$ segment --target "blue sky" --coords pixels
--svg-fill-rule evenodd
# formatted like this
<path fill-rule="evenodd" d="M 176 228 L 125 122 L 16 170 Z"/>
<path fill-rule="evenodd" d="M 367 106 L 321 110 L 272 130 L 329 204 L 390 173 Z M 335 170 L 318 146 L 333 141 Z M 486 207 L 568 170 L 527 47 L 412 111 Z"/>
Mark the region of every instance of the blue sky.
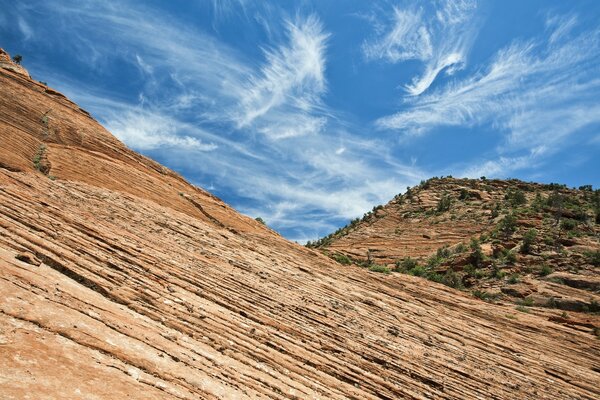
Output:
<path fill-rule="evenodd" d="M 34 77 L 67 94 L 128 145 L 181 173 L 192 183 L 208 189 L 245 214 L 261 217 L 286 237 L 301 242 L 326 234 L 422 180 L 434 176 L 515 178 L 572 185 L 600 184 L 600 1 L 473 1 L 469 0 L 409 1 L 216 1 L 0 0 L 0 47 L 23 56 L 23 63 Z"/>

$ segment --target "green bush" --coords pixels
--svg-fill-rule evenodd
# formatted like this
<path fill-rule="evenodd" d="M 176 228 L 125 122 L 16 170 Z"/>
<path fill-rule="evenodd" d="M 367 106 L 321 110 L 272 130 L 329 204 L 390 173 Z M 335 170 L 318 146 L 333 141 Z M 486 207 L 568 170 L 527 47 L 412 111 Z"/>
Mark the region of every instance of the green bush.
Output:
<path fill-rule="evenodd" d="M 15 63 L 20 65 L 22 61 L 23 56 L 19 54 L 15 54 L 12 58 L 12 59 Z"/>
<path fill-rule="evenodd" d="M 533 306 L 534 302 L 533 298 L 529 297 L 527 297 L 519 301 L 519 305 L 526 306 Z"/>
<path fill-rule="evenodd" d="M 484 259 L 484 256 L 480 246 L 479 242 L 476 238 L 472 238 L 470 244 L 471 254 L 469 258 L 470 263 L 475 267 L 479 267 L 481 263 Z"/>
<path fill-rule="evenodd" d="M 517 257 L 514 251 L 507 251 L 505 257 L 507 262 L 511 264 L 513 264 L 517 261 Z"/>
<path fill-rule="evenodd" d="M 545 276 L 550 275 L 553 271 L 553 269 L 549 266 L 545 264 L 541 267 L 539 274 L 540 273 L 541 276 Z"/>
<path fill-rule="evenodd" d="M 501 209 L 499 204 L 496 204 L 494 208 L 492 210 L 491 214 L 491 218 L 493 219 L 499 216 L 500 212 Z"/>
<path fill-rule="evenodd" d="M 432 269 L 435 268 L 441 264 L 442 260 L 442 258 L 437 256 L 438 255 L 433 255 L 427 259 L 427 267 L 428 269 Z"/>
<path fill-rule="evenodd" d="M 463 287 L 462 281 L 462 277 L 457 273 L 451 269 L 448 269 L 444 275 L 441 282 L 447 286 L 457 289 L 459 289 Z"/>
<path fill-rule="evenodd" d="M 571 219 L 564 219 L 561 223 L 561 228 L 566 231 L 570 231 L 575 229 L 577 227 L 577 223 L 575 220 Z"/>
<path fill-rule="evenodd" d="M 347 255 L 339 253 L 337 253 L 333 255 L 332 258 L 341 264 L 345 265 L 349 265 L 352 264 L 352 261 Z"/>
<path fill-rule="evenodd" d="M 260 217 L 258 217 L 254 219 L 256 220 L 256 221 L 264 225 L 266 225 L 265 221 Z"/>
<path fill-rule="evenodd" d="M 600 266 L 600 251 L 598 250 L 591 252 L 586 252 L 585 254 L 587 258 L 589 263 L 595 266 Z"/>
<path fill-rule="evenodd" d="M 451 199 L 447 194 L 443 194 L 438 202 L 437 207 L 437 212 L 444 212 L 449 210 L 451 205 Z"/>
<path fill-rule="evenodd" d="M 389 268 L 385 266 L 375 264 L 369 267 L 369 271 L 381 273 L 388 274 L 391 272 Z"/>
<path fill-rule="evenodd" d="M 462 242 L 455 246 L 454 251 L 455 254 L 460 254 L 466 251 L 466 247 L 464 243 L 462 243 Z"/>
<path fill-rule="evenodd" d="M 490 278 L 495 279 L 502 279 L 506 276 L 506 272 L 502 271 L 498 266 L 494 265 L 490 273 Z"/>
<path fill-rule="evenodd" d="M 436 256 L 440 259 L 444 259 L 450 257 L 451 253 L 447 245 L 437 249 L 436 254 Z"/>
<path fill-rule="evenodd" d="M 34 168 L 40 171 L 42 171 L 43 167 L 41 163 L 43 156 L 44 158 L 44 154 L 46 151 L 46 146 L 45 144 L 41 144 L 38 149 L 38 150 L 33 159 L 33 164 Z"/>
<path fill-rule="evenodd" d="M 416 265 L 416 266 L 409 270 L 408 269 L 408 274 L 411 275 L 420 277 L 424 277 L 427 273 L 426 269 L 424 267 Z"/>
<path fill-rule="evenodd" d="M 509 277 L 508 282 L 510 284 L 516 284 L 520 282 L 520 278 L 518 274 L 514 273 L 516 274 L 513 274 Z"/>
<path fill-rule="evenodd" d="M 418 264 L 416 260 L 411 258 L 412 257 L 408 257 L 404 259 L 396 262 L 396 266 L 399 270 L 407 272 L 415 268 Z"/>
<path fill-rule="evenodd" d="M 463 200 L 467 200 L 470 198 L 470 194 L 469 191 L 463 188 L 460 190 L 459 199 L 465 201 Z"/>
<path fill-rule="evenodd" d="M 522 190 L 516 189 L 509 189 L 505 196 L 505 200 L 507 200 L 509 204 L 515 207 L 517 206 L 526 204 L 527 202 L 526 198 Z"/>
<path fill-rule="evenodd" d="M 517 225 L 517 220 L 515 215 L 514 214 L 510 214 L 506 216 L 499 222 L 498 228 L 502 233 L 508 237 L 509 237 L 516 231 Z"/>
<path fill-rule="evenodd" d="M 521 248 L 521 252 L 524 254 L 529 254 L 531 250 L 531 248 L 537 236 L 537 232 L 535 229 L 531 229 L 527 231 L 523 237 L 523 242 Z"/>
<path fill-rule="evenodd" d="M 472 293 L 474 296 L 480 299 L 485 301 L 489 300 L 492 296 L 488 292 L 480 290 L 476 290 L 472 291 Z"/>

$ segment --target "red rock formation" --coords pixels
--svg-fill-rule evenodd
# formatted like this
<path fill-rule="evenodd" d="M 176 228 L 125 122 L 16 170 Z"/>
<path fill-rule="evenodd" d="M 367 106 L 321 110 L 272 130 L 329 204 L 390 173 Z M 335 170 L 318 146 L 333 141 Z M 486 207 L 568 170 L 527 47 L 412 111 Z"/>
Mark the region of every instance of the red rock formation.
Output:
<path fill-rule="evenodd" d="M 58 93 L 9 68 L 0 68 L 0 341 L 0 396 L 4 399 L 41 398 L 64 399 L 241 399 L 245 398 L 298 399 L 494 398 L 535 399 L 547 398 L 590 399 L 599 397 L 600 342 L 592 334 L 533 315 L 517 314 L 513 308 L 483 303 L 452 289 L 409 276 L 386 276 L 353 267 L 342 267 L 316 251 L 293 244 L 156 163 L 128 149 L 75 104 Z"/>

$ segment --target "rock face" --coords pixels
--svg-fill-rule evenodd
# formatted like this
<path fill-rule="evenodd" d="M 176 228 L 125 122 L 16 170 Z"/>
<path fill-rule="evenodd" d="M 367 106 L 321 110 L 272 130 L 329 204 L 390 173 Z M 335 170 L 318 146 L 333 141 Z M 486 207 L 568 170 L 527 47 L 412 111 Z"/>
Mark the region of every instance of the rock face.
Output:
<path fill-rule="evenodd" d="M 125 147 L 86 113 L 62 95 L 6 67 L 0 68 L 0 327 L 0 392 L 2 399 L 251 399 L 392 399 L 403 398 L 592 399 L 600 397 L 600 342 L 588 331 L 534 315 L 517 313 L 512 307 L 485 303 L 442 285 L 407 275 L 384 275 L 354 267 L 342 267 L 319 252 L 289 242 L 253 219 L 240 215 L 217 198 L 193 186 L 174 173 Z"/>
<path fill-rule="evenodd" d="M 566 312 L 576 312 L 569 317 L 570 322 L 600 329 L 600 195 L 589 186 L 576 190 L 556 184 L 545 185 L 511 180 L 485 180 L 433 178 L 397 197 L 384 206 L 379 206 L 360 219 L 311 245 L 338 260 L 365 266 L 383 265 L 394 271 L 421 276 L 470 292 L 487 301 L 516 303 L 524 307 L 538 306 L 521 310 L 557 317 Z"/>

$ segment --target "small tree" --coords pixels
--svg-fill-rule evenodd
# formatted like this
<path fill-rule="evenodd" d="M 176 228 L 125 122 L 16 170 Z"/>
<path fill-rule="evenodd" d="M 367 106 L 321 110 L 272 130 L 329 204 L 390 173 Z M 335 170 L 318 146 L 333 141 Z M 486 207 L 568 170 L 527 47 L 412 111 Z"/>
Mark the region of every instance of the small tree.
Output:
<path fill-rule="evenodd" d="M 525 234 L 523 238 L 523 243 L 521 247 L 521 252 L 525 254 L 529 254 L 531 250 L 531 248 L 534 242 L 537 235 L 537 231 L 534 229 L 529 229 Z"/>
<path fill-rule="evenodd" d="M 437 212 L 444 212 L 449 210 L 451 205 L 451 199 L 447 194 L 443 194 L 438 202 L 437 207 Z"/>
<path fill-rule="evenodd" d="M 13 56 L 12 59 L 15 63 L 20 65 L 22 61 L 22 56 L 19 54 L 17 54 Z"/>
<path fill-rule="evenodd" d="M 407 272 L 413 269 L 418 266 L 418 264 L 416 260 L 411 258 L 412 257 L 408 257 L 402 260 L 398 260 L 396 263 L 396 267 L 398 271 L 399 270 L 403 272 Z"/>
<path fill-rule="evenodd" d="M 500 231 L 504 234 L 506 238 L 510 237 L 516 230 L 517 226 L 517 220 L 515 216 L 516 215 L 510 214 L 506 216 L 500 221 L 499 226 Z"/>
<path fill-rule="evenodd" d="M 470 244 L 471 254 L 469 258 L 472 265 L 476 267 L 479 267 L 484 258 L 484 256 L 480 245 L 478 240 L 476 238 L 472 238 Z"/>
<path fill-rule="evenodd" d="M 527 202 L 526 198 L 522 190 L 516 189 L 509 189 L 505 196 L 505 200 L 507 200 L 509 204 L 515 207 L 526 204 Z"/>

